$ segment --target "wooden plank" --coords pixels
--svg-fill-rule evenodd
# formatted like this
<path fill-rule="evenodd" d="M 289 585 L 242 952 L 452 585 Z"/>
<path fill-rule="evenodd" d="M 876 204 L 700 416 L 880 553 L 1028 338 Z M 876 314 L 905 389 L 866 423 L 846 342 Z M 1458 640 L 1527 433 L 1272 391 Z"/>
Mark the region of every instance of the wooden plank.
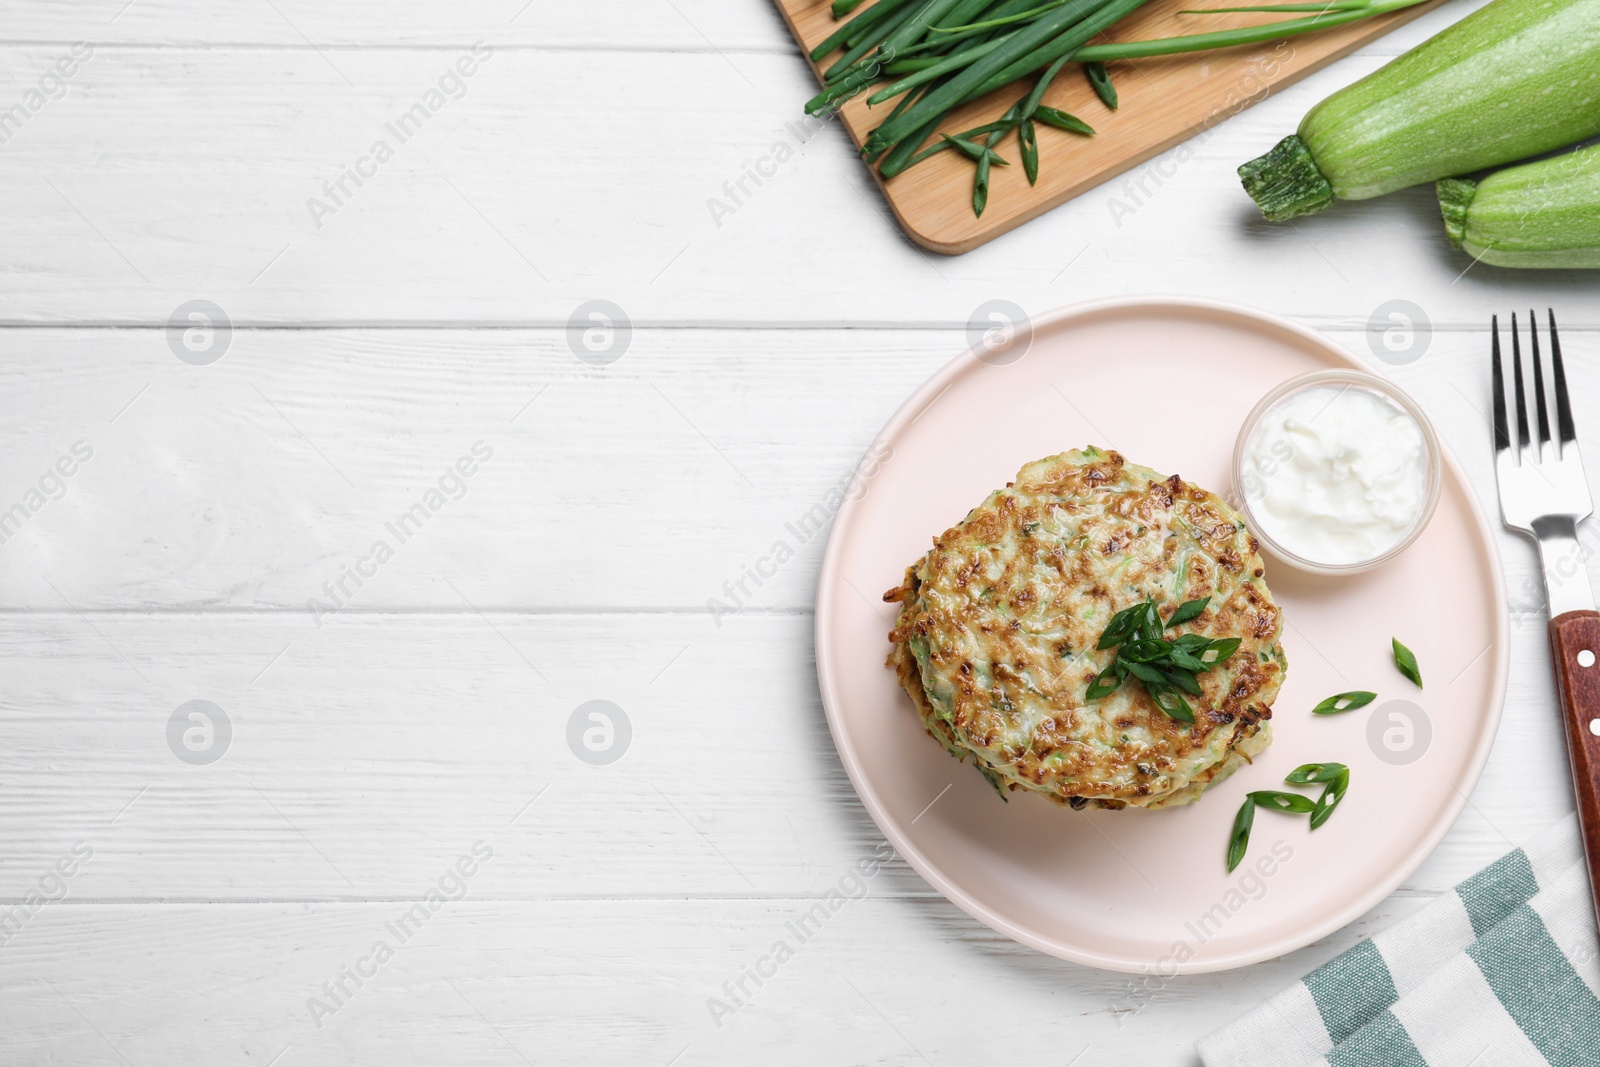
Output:
<path fill-rule="evenodd" d="M 19 529 L 14 518 L 0 527 L 5 606 L 35 610 L 282 609 L 311 626 L 310 600 L 348 602 L 355 610 L 460 610 L 460 591 L 486 610 L 672 609 L 712 619 L 710 602 L 759 611 L 808 611 L 835 491 L 904 397 L 967 344 L 964 331 L 639 329 L 618 361 L 597 367 L 574 356 L 564 330 L 238 330 L 220 360 L 204 367 L 180 362 L 159 330 L 35 329 L 8 331 L 8 358 L 0 368 L 0 514 L 19 503 L 38 505 Z M 1398 368 L 1374 361 L 1365 333 L 1331 335 L 1413 391 L 1465 464 L 1483 501 L 1494 501 L 1483 414 L 1489 379 L 1481 331 L 1435 333 L 1421 359 Z M 462 489 L 447 481 L 448 500 L 404 544 L 388 529 L 480 443 L 494 451 Z M 95 451 L 56 500 L 28 496 L 79 440 Z M 381 539 L 395 551 L 376 574 L 330 598 L 323 583 L 339 581 Z M 1515 595 L 1535 574 L 1531 546 L 1502 530 L 1498 533 Z M 1083 445 L 1096 435 L 1080 414 L 1062 404 L 1061 447 Z M 1574 358 L 1570 370 L 1579 402 L 1597 388 L 1590 364 Z M 1565 319 L 1568 350 L 1578 356 L 1596 338 Z"/>
<path fill-rule="evenodd" d="M 1121 100 L 1116 113 L 1105 106 L 1073 64 L 1052 84 L 1043 101 L 1084 119 L 1098 130 L 1092 139 L 1040 125 L 1038 132 L 1040 162 L 1037 185 L 1030 185 L 1016 156 L 1014 137 L 1004 143 L 1016 165 L 994 168 L 986 210 L 975 216 L 972 201 L 973 163 L 954 152 L 942 153 L 889 181 L 870 170 L 906 234 L 924 248 L 947 255 L 963 254 L 1197 135 L 1281 88 L 1357 50 L 1361 45 L 1424 13 L 1420 6 L 1324 31 L 1262 45 L 1114 63 L 1109 68 Z M 1172 37 L 1260 24 L 1260 15 L 1224 14 L 1202 20 L 1180 13 L 1196 6 L 1195 0 L 1156 0 L 1117 24 L 1103 40 L 1132 41 Z M 1032 81 L 1024 80 L 955 109 L 936 131 L 953 133 L 995 120 L 1028 91 Z M 838 27 L 826 0 L 776 0 L 805 52 L 826 38 Z M 854 142 L 859 146 L 883 120 L 892 104 L 870 110 L 864 93 L 846 101 L 840 112 Z M 839 57 L 835 54 L 814 65 L 818 75 Z M 1228 7 L 1232 0 L 1214 0 L 1199 7 Z"/>
<path fill-rule="evenodd" d="M 676 51 L 793 51 L 778 14 L 763 4 L 721 4 L 708 0 L 675 0 L 671 3 L 558 5 L 527 0 L 459 0 L 446 6 L 419 0 L 352 0 L 334 6 L 298 0 L 220 6 L 197 0 L 104 0 L 78 4 L 68 0 L 4 4 L 4 41 L 70 41 L 83 38 L 104 45 L 179 48 L 247 45 L 333 53 L 327 58 L 338 65 L 341 50 L 402 47 L 431 49 L 465 47 L 480 39 L 504 48 Z"/>
<path fill-rule="evenodd" d="M 742 615 L 718 629 L 701 616 L 659 613 L 533 615 L 464 609 L 449 613 L 344 613 L 320 630 L 287 613 L 3 613 L 0 634 L 9 684 L 0 699 L 0 802 L 9 817 L 0 822 L 0 901 L 17 902 L 80 839 L 95 852 L 70 889 L 76 901 L 200 901 L 386 900 L 406 897 L 474 839 L 489 840 L 500 856 L 473 885 L 486 898 L 541 900 L 576 898 L 752 899 L 817 895 L 882 840 L 841 769 L 822 715 L 811 661 L 809 616 Z M 1557 818 L 1570 807 L 1562 738 L 1538 625 L 1515 631 L 1507 725 L 1466 814 L 1405 891 L 1441 892 Z M 594 766 L 580 759 L 567 731 L 577 710 L 594 700 L 610 701 L 616 762 Z M 875 893 L 921 897 L 932 890 L 897 861 L 876 881 Z M 176 742 L 168 729 L 177 709 L 197 699 L 211 702 L 212 732 L 184 711 Z M 1295 637 L 1289 655 L 1313 655 Z"/>
<path fill-rule="evenodd" d="M 13 208 L 0 287 L 0 322 L 162 324 L 194 298 L 215 301 L 236 324 L 494 324 L 564 326 L 580 305 L 598 296 L 620 305 L 635 325 L 964 325 L 982 303 L 1001 296 L 1033 312 L 1091 297 L 1166 290 L 1247 302 L 1326 323 L 1361 326 L 1379 305 L 1399 297 L 1422 303 L 1435 323 L 1480 322 L 1486 303 L 1557 302 L 1574 323 L 1599 322 L 1591 282 L 1580 273 L 1474 270 L 1448 251 L 1427 189 L 1347 207 L 1282 228 L 1259 221 L 1231 171 L 1282 136 L 1318 98 L 1378 65 L 1379 57 L 1353 58 L 1310 78 L 1190 143 L 1191 157 L 1172 151 L 992 245 L 953 261 L 931 256 L 900 238 L 840 131 L 827 128 L 800 145 L 790 130 L 810 78 L 794 56 L 750 55 L 740 62 L 758 86 L 753 91 L 715 54 L 500 52 L 367 183 L 318 229 L 306 203 L 366 151 L 459 57 L 451 50 L 356 50 L 340 63 L 358 87 L 352 90 L 315 52 L 274 49 L 104 50 L 0 150 L 0 184 Z M 58 56 L 55 46 L 0 47 L 8 98 L 17 99 Z M 759 188 L 743 175 L 783 140 L 794 154 Z M 694 100 L 694 151 L 685 151 L 683 100 Z M 734 215 L 708 210 L 744 180 Z M 679 86 L 680 98 L 646 90 L 661 83 Z M 522 145 L 556 145 L 563 151 L 524 151 Z"/>
<path fill-rule="evenodd" d="M 310 905 L 52 906 L 0 953 L 0 978 L 9 1012 L 0 1050 L 13 1063 L 67 1062 L 88 1067 L 165 1062 L 278 1064 L 615 1063 L 668 1064 L 979 1063 L 993 1052 L 993 1033 L 972 1019 L 1026 1019 L 1031 1042 L 1088 1067 L 1133 1059 L 1153 1067 L 1191 1067 L 1193 1039 L 1221 1025 L 1313 966 L 1423 905 L 1422 899 L 1396 899 L 1325 942 L 1246 972 L 1151 982 L 1148 1000 L 1134 1000 L 1129 976 L 1097 973 L 1034 953 L 979 927 L 944 901 L 865 899 L 850 902 L 803 944 L 787 929 L 816 901 L 553 901 L 532 904 L 486 900 L 472 882 L 467 898 L 447 904 L 403 945 L 388 930 L 405 904 Z M 316 1027 L 307 1002 L 365 958 L 370 976 Z M 758 986 L 743 976 L 784 938 L 795 951 Z M 732 1015 L 713 1017 L 708 1002 L 743 978 L 748 996 Z M 379 968 L 372 963 L 374 942 L 387 938 L 396 950 Z"/>
<path fill-rule="evenodd" d="M 546 777 L 551 749 L 578 789 L 546 796 L 560 820 L 517 829 L 520 856 L 505 893 L 751 893 L 804 889 L 824 864 L 845 862 L 872 838 L 824 733 L 807 653 L 819 535 L 720 625 L 706 606 L 843 478 L 898 401 L 963 343 L 957 331 L 641 330 L 625 358 L 600 368 L 574 358 L 561 331 L 247 330 L 218 363 L 190 367 L 149 330 L 8 330 L 12 354 L 0 372 L 7 456 L 0 501 L 16 503 L 81 435 L 97 453 L 0 551 L 14 686 L 5 712 L 8 824 L 0 843 L 20 878 L 87 829 L 109 825 L 119 837 L 97 896 L 218 899 L 390 892 L 474 827 L 509 818 Z M 1557 815 L 1566 796 L 1529 548 L 1506 533 L 1501 539 L 1517 616 L 1509 719 L 1480 798 L 1415 886 L 1441 890 Z M 1487 499 L 1493 488 L 1475 397 L 1488 388 L 1478 334 L 1440 333 L 1421 361 L 1393 369 L 1421 399 Z M 663 745 L 650 779 L 686 813 L 637 788 L 604 789 L 561 749 L 565 716 L 596 697 L 647 710 Z M 306 605 L 482 436 L 497 448 L 474 481 L 320 628 Z M 199 697 L 242 709 L 239 752 L 208 772 L 176 763 L 160 732 L 176 705 Z M 700 767 L 702 737 L 735 737 L 744 760 L 714 775 Z M 354 889 L 297 834 L 296 824 L 358 882 Z M 1573 363 L 1575 394 L 1585 396 L 1582 363 Z M 276 797 L 288 824 L 249 783 Z M 1571 330 L 1571 351 L 1593 335 Z M 1339 337 L 1359 352 L 1364 334 Z"/>

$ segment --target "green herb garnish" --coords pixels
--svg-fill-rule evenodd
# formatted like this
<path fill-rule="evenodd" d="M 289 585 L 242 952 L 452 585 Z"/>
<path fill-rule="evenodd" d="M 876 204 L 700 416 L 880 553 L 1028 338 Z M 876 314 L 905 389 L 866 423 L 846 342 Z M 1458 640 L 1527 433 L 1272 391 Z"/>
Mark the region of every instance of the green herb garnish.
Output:
<path fill-rule="evenodd" d="M 1420 689 L 1423 685 L 1418 665 L 1414 654 L 1395 637 L 1392 641 L 1394 659 L 1398 669 Z"/>
<path fill-rule="evenodd" d="M 1166 627 L 1172 627 L 1188 621 L 1200 615 L 1208 605 L 1210 596 L 1201 599 L 1186 601 L 1178 608 L 1166 622 Z"/>
<path fill-rule="evenodd" d="M 1297 768 L 1286 777 L 1285 783 L 1298 785 L 1334 782 L 1340 774 L 1348 775 L 1348 769 L 1346 765 L 1338 763 L 1328 763 L 1324 764 L 1306 764 Z"/>
<path fill-rule="evenodd" d="M 1266 790 L 1253 792 L 1248 796 L 1257 806 L 1284 813 L 1311 813 L 1315 806 L 1313 799 L 1301 794 L 1291 792 Z"/>
<path fill-rule="evenodd" d="M 1243 805 L 1239 810 L 1234 821 L 1227 854 L 1227 869 L 1231 873 L 1243 859 L 1247 848 L 1255 809 L 1255 803 L 1252 797 L 1247 797 Z"/>
<path fill-rule="evenodd" d="M 1209 670 L 1230 658 L 1242 642 L 1237 638 L 1213 640 L 1198 634 L 1186 634 L 1169 641 L 1164 635 L 1166 630 L 1198 617 L 1207 608 L 1209 597 L 1184 602 L 1163 622 L 1153 598 L 1117 612 L 1105 627 L 1095 647 L 1100 650 L 1117 649 L 1112 661 L 1096 675 L 1086 691 L 1086 699 L 1098 700 L 1110 695 L 1131 675 L 1141 683 L 1154 703 L 1168 716 L 1178 721 L 1194 722 L 1194 711 L 1182 694 L 1203 695 L 1196 675 Z"/>
<path fill-rule="evenodd" d="M 1330 762 L 1325 764 L 1307 764 L 1295 769 L 1285 780 L 1291 784 L 1306 784 L 1325 783 L 1325 788 L 1311 810 L 1311 826 L 1313 830 L 1321 826 L 1339 804 L 1348 788 L 1350 776 L 1349 768 L 1343 764 Z"/>
<path fill-rule="evenodd" d="M 1318 704 L 1311 710 L 1314 715 L 1327 715 L 1338 714 L 1366 706 L 1376 699 L 1377 694 L 1369 691 L 1352 691 L 1331 696 Z"/>
<path fill-rule="evenodd" d="M 1234 821 L 1227 854 L 1228 871 L 1232 872 L 1243 859 L 1247 846 L 1255 808 L 1262 807 L 1283 813 L 1311 815 L 1311 830 L 1319 827 L 1330 817 L 1348 790 L 1350 775 L 1349 768 L 1340 762 L 1305 764 L 1295 769 L 1284 779 L 1287 784 L 1299 785 L 1324 784 L 1323 793 L 1315 800 L 1303 794 L 1285 791 L 1264 790 L 1249 793 Z"/>
<path fill-rule="evenodd" d="M 1323 792 L 1317 801 L 1311 816 L 1311 829 L 1315 830 L 1325 822 L 1342 800 L 1348 788 L 1350 775 L 1348 768 L 1337 764 L 1333 764 L 1329 767 L 1339 767 L 1338 771 L 1325 787 Z"/>

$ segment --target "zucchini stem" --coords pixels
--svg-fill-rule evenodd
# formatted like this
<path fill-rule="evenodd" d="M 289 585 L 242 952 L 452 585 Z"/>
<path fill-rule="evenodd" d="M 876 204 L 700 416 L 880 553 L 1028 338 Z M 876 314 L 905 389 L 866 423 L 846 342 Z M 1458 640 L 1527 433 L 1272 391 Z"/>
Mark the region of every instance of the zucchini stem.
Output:
<path fill-rule="evenodd" d="M 1330 206 L 1336 198 L 1332 186 L 1317 166 L 1304 143 L 1297 134 L 1286 137 L 1267 153 L 1240 166 L 1238 173 L 1245 189 L 1269 221 L 1282 221 L 1318 212 Z"/>
<path fill-rule="evenodd" d="M 1451 247 L 1458 250 L 1462 250 L 1468 210 L 1476 194 L 1478 184 L 1475 180 L 1460 178 L 1447 178 L 1436 182 L 1436 189 L 1447 237 Z"/>

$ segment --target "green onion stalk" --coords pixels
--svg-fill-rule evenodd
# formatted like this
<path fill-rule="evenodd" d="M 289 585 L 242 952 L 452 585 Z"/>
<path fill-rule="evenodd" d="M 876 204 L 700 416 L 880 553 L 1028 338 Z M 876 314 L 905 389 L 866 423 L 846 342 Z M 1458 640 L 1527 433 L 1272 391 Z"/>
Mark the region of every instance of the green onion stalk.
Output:
<path fill-rule="evenodd" d="M 952 151 L 974 163 L 973 211 L 980 216 L 987 203 L 990 170 L 1008 163 L 995 149 L 1013 132 L 1029 184 L 1036 182 L 1040 164 L 1036 130 L 1039 124 L 1091 137 L 1095 130 L 1077 117 L 1041 103 L 1046 90 L 1066 63 L 1078 63 L 1105 107 L 1115 111 L 1119 100 L 1105 63 L 1260 44 L 1339 26 L 1414 6 L 1427 0 L 1332 0 L 1255 5 L 1182 12 L 1197 15 L 1231 12 L 1294 13 L 1303 17 L 1226 30 L 1139 41 L 1090 44 L 1149 0 L 879 0 L 850 18 L 809 53 L 816 63 L 839 53 L 823 74 L 824 88 L 805 105 L 808 114 L 836 110 L 865 91 L 869 108 L 897 100 L 888 117 L 866 137 L 861 153 L 888 180 L 934 155 Z M 997 120 L 954 133 L 938 133 L 941 125 L 954 109 L 1027 77 L 1034 85 Z M 835 17 L 853 12 L 863 0 L 833 0 Z"/>

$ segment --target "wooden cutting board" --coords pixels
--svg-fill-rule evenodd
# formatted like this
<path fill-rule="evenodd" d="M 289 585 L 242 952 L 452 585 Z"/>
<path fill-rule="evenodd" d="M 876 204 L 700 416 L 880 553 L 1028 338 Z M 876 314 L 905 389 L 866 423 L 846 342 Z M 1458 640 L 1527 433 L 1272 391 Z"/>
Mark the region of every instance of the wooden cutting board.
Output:
<path fill-rule="evenodd" d="M 906 234 L 922 247 L 944 254 L 961 254 L 1158 155 L 1431 8 L 1436 2 L 1265 45 L 1113 63 L 1108 67 L 1120 97 L 1115 113 L 1102 104 L 1076 64 L 1069 64 L 1055 79 L 1043 102 L 1078 116 L 1098 131 L 1090 138 L 1036 124 L 1040 163 L 1037 185 L 1028 186 L 1013 133 L 996 148 L 1012 165 L 993 168 L 987 207 L 980 219 L 970 209 L 974 164 L 953 152 L 943 152 L 886 182 L 871 170 Z M 1240 6 L 1240 0 L 1154 0 L 1117 26 L 1108 40 L 1138 40 L 1190 34 L 1303 16 L 1250 14 L 1182 15 L 1183 9 Z M 828 0 L 775 0 L 794 36 L 806 53 L 837 28 Z M 959 108 L 940 129 L 953 132 L 998 119 L 1032 85 L 1030 78 Z M 856 145 L 890 114 L 892 102 L 868 110 L 864 92 L 847 103 L 840 114 Z M 1119 198 L 1130 212 L 1156 188 L 1161 175 L 1150 175 Z M 813 66 L 818 73 L 837 59 L 838 53 Z"/>

